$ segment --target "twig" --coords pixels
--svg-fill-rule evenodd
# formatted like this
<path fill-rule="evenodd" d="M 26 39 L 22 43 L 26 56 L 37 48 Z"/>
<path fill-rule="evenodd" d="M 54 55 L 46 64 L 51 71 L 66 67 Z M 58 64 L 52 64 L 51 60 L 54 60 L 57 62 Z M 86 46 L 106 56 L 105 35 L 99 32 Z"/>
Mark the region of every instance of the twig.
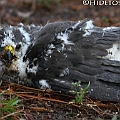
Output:
<path fill-rule="evenodd" d="M 6 118 L 19 113 L 23 112 L 23 108 L 22 110 L 17 111 L 9 114 L 3 117 L 1 117 L 1 120 L 4 120 Z"/>
<path fill-rule="evenodd" d="M 96 108 L 92 107 L 97 105 L 87 104 L 87 106 L 91 108 L 95 111 L 101 116 L 103 116 L 100 111 L 99 112 Z"/>

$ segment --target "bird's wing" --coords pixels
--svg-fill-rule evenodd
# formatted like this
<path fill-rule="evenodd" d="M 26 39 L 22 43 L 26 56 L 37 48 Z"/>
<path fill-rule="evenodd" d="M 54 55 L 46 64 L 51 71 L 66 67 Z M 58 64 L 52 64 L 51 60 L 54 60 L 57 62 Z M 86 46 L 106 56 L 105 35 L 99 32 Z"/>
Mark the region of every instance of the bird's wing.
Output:
<path fill-rule="evenodd" d="M 87 19 L 77 22 L 60 22 L 52 23 L 48 24 L 41 29 L 35 43 L 28 49 L 26 54 L 23 60 L 28 60 L 30 61 L 26 69 L 29 78 L 31 78 L 35 86 L 39 86 L 47 88 L 47 87 L 57 91 L 60 91 L 64 93 L 68 93 L 74 89 L 72 83 L 79 82 L 77 81 L 82 81 L 81 86 L 84 87 L 88 84 L 89 80 L 91 83 L 88 95 L 92 98 L 96 99 L 109 100 L 120 100 L 120 94 L 119 90 L 120 84 L 120 65 L 119 50 L 120 44 L 119 46 L 120 38 L 120 28 L 107 28 L 105 29 L 93 26 L 92 21 Z"/>

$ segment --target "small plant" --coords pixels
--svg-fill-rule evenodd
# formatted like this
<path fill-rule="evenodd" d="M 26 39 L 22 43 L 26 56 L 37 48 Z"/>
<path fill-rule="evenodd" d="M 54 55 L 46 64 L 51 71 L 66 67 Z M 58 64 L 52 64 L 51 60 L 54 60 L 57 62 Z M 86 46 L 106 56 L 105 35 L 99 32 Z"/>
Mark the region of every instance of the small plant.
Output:
<path fill-rule="evenodd" d="M 77 104 L 81 102 L 82 102 L 82 100 L 84 96 L 86 91 L 90 86 L 90 81 L 88 84 L 84 89 L 82 89 L 78 92 L 77 88 L 80 86 L 81 82 L 82 81 L 80 81 L 76 83 L 72 83 L 73 85 L 76 96 L 75 97 L 75 103 Z"/>
<path fill-rule="evenodd" d="M 18 106 L 17 107 L 18 101 L 19 103 L 18 97 L 12 98 L 9 100 L 4 100 L 3 97 L 5 91 L 4 90 L 1 94 L 0 92 L 0 99 L 1 97 L 0 102 L 0 116 L 2 116 L 7 113 L 8 114 L 15 112 L 17 110 L 15 110 Z"/>
<path fill-rule="evenodd" d="M 113 116 L 112 120 L 117 120 L 117 116 L 115 114 L 114 117 Z"/>
<path fill-rule="evenodd" d="M 19 100 L 18 101 L 18 97 L 14 97 L 16 98 L 12 98 L 9 100 L 2 100 L 0 101 L 2 104 L 2 108 L 0 108 L 1 111 L 4 112 L 10 113 L 15 112 L 15 109 L 17 104 Z M 5 107 L 4 105 L 5 103 Z"/>

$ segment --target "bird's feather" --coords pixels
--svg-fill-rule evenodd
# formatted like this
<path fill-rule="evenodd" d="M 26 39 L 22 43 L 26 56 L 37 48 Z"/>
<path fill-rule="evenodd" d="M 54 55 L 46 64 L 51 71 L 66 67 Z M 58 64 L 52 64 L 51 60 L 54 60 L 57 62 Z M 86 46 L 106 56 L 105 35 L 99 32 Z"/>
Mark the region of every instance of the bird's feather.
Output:
<path fill-rule="evenodd" d="M 40 81 L 44 79 L 49 84 L 51 89 L 65 93 L 68 93 L 73 90 L 72 82 L 82 81 L 81 85 L 86 86 L 90 80 L 91 84 L 89 91 L 89 96 L 94 99 L 113 100 L 120 100 L 119 85 L 120 87 L 119 80 L 120 76 L 119 72 L 120 68 L 118 66 L 120 59 L 116 59 L 116 52 L 119 52 L 120 32 L 120 28 L 101 28 L 93 26 L 90 20 L 85 19 L 76 23 L 65 22 L 51 23 L 43 27 L 43 30 L 40 31 L 39 36 L 36 40 L 35 44 L 28 50 L 26 55 L 28 60 L 33 61 L 34 58 L 38 58 L 37 59 L 38 68 L 35 75 L 30 76 L 36 85 Z M 114 92 L 115 97 L 112 96 Z M 105 65 L 107 61 L 108 65 Z M 112 65 L 113 64 L 116 64 L 116 66 Z M 109 51 L 114 52 L 110 53 Z M 113 62 L 111 65 L 111 61 Z M 41 47 L 38 49 L 36 48 Z M 27 73 L 30 74 L 32 73 Z"/>
<path fill-rule="evenodd" d="M 97 27 L 93 25 L 91 20 L 86 19 L 81 21 L 75 22 L 68 21 L 64 22 L 57 22 L 49 23 L 44 26 L 23 26 L 19 28 L 20 26 L 13 27 L 11 31 L 15 36 L 13 41 L 15 45 L 20 42 L 25 43 L 22 49 L 20 50 L 25 52 L 22 56 L 19 52 L 17 52 L 19 56 L 22 64 L 17 64 L 19 68 L 23 66 L 23 71 L 26 75 L 26 79 L 28 79 L 33 86 L 38 88 L 49 88 L 55 91 L 58 91 L 66 94 L 70 94 L 74 89 L 72 83 L 77 83 L 75 82 L 81 81 L 81 86 L 77 89 L 79 90 L 87 85 L 90 80 L 91 84 L 87 95 L 91 98 L 96 99 L 116 101 L 120 101 L 120 89 L 119 91 L 120 83 L 120 27 L 113 27 L 103 28 Z M 2 44 L 3 40 L 5 37 L 4 30 L 0 30 L 0 43 Z M 20 31 L 26 31 L 27 35 L 29 34 L 29 38 Z M 23 81 L 24 85 L 29 84 L 23 80 Z M 23 78 L 21 73 L 19 74 L 20 78 Z"/>

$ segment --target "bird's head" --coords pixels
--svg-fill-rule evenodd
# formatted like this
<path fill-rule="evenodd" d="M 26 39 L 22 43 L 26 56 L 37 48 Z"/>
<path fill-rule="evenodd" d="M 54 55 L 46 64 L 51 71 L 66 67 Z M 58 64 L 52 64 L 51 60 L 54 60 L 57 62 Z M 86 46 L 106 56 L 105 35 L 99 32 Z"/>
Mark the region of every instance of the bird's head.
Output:
<path fill-rule="evenodd" d="M 11 45 L 6 45 L 3 50 L 1 56 L 1 60 L 6 67 L 10 67 L 13 62 L 17 60 L 17 56 L 14 49 Z"/>

